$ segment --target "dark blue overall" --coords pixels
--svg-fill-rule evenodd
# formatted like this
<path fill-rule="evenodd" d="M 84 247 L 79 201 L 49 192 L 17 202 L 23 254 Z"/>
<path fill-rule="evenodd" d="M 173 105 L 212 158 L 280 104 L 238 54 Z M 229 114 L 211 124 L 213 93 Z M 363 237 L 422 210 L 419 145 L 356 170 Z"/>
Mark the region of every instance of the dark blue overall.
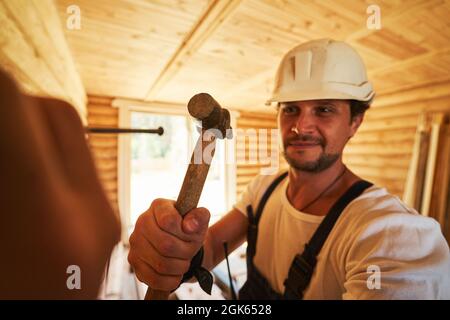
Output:
<path fill-rule="evenodd" d="M 253 259 L 256 253 L 256 244 L 258 229 L 258 224 L 261 218 L 265 205 L 271 194 L 279 183 L 287 176 L 287 171 L 275 179 L 264 194 L 258 206 L 255 214 L 250 204 L 247 208 L 249 222 L 247 238 L 247 280 L 239 292 L 239 299 L 248 300 L 268 300 L 291 299 L 302 299 L 304 291 L 308 286 L 314 271 L 316 263 L 316 258 L 320 251 L 327 237 L 341 213 L 349 203 L 363 193 L 372 184 L 363 180 L 357 182 L 352 185 L 341 198 L 337 200 L 323 220 L 310 240 L 306 245 L 302 254 L 297 254 L 294 259 L 289 270 L 287 279 L 284 281 L 285 290 L 284 294 L 280 294 L 272 289 L 269 283 L 257 269 L 253 263 Z"/>

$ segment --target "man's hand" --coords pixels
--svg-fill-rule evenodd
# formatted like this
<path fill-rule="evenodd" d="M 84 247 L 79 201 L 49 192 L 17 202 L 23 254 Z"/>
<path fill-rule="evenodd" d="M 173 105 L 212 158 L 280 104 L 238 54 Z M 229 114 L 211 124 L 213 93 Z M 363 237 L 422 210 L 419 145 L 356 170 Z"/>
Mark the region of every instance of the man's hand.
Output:
<path fill-rule="evenodd" d="M 183 276 L 189 269 L 191 259 L 196 254 L 203 244 L 207 232 L 210 214 L 206 208 L 195 208 L 183 217 L 179 214 L 174 205 L 174 201 L 162 199 L 158 199 L 153 202 L 148 210 L 140 216 L 130 237 L 130 249 L 128 257 L 129 263 L 134 267 L 137 278 L 155 290 L 170 291 L 178 287 Z"/>

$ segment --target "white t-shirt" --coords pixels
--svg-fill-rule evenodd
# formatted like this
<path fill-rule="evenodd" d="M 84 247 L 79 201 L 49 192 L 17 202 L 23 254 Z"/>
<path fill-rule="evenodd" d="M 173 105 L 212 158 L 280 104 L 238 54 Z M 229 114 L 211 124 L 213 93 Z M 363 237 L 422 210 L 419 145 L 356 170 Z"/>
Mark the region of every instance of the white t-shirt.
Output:
<path fill-rule="evenodd" d="M 390 194 L 383 188 L 372 186 L 345 208 L 328 237 L 317 259 L 317 264 L 309 286 L 304 293 L 304 299 L 450 299 L 450 257 L 449 248 L 437 222 L 433 219 L 421 215 L 401 202 L 399 198 Z M 324 217 L 312 215 L 295 209 L 288 200 L 286 194 L 289 179 L 285 178 L 276 188 L 267 202 L 259 224 L 256 251 L 254 262 L 255 266 L 268 281 L 274 290 L 280 293 L 284 292 L 284 281 L 295 255 L 302 252 L 306 242 L 308 242 Z M 276 177 L 264 175 L 254 178 L 243 193 L 235 208 L 245 214 L 247 205 L 251 204 L 255 212 L 263 194 Z"/>

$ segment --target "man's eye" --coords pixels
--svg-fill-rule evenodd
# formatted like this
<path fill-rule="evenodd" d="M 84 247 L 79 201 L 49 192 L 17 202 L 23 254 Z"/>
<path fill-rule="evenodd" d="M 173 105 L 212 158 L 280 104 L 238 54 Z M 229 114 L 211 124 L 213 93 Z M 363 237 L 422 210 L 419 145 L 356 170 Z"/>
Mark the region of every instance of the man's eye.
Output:
<path fill-rule="evenodd" d="M 284 114 L 294 114 L 298 112 L 298 108 L 294 106 L 284 106 L 283 109 L 282 108 Z"/>
<path fill-rule="evenodd" d="M 316 109 L 317 110 L 319 114 L 328 114 L 333 112 L 334 111 L 333 108 L 326 106 L 321 106 Z"/>

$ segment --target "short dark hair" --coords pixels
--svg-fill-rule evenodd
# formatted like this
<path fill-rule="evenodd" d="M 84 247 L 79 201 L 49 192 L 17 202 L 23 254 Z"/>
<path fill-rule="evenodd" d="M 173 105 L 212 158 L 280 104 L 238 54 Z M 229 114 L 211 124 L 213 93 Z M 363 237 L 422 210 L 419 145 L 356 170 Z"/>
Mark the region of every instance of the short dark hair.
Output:
<path fill-rule="evenodd" d="M 349 100 L 350 104 L 350 112 L 351 116 L 350 121 L 353 121 L 354 118 L 359 115 L 363 115 L 367 109 L 369 109 L 370 106 L 372 102 L 372 99 L 368 100 L 370 101 L 363 101 L 353 100 Z"/>

